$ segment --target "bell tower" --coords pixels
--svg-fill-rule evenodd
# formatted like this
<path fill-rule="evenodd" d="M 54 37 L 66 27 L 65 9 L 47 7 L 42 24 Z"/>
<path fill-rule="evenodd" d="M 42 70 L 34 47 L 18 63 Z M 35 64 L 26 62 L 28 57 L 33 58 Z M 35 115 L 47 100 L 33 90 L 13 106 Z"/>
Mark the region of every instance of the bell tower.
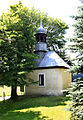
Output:
<path fill-rule="evenodd" d="M 47 51 L 46 37 L 47 36 L 46 31 L 43 27 L 42 24 L 42 20 L 41 18 L 40 25 L 40 26 L 37 30 L 35 35 L 36 39 L 35 51 L 35 55 L 36 53 L 39 57 L 39 59 L 35 60 L 38 62 L 36 64 L 38 65 L 41 61 L 45 55 L 45 54 Z"/>
<path fill-rule="evenodd" d="M 40 26 L 37 30 L 35 35 L 37 43 L 36 42 L 35 48 L 35 52 L 42 51 L 47 51 L 46 39 L 47 33 L 46 35 L 46 31 L 43 27 L 42 24 L 42 20 L 41 18 Z"/>
<path fill-rule="evenodd" d="M 47 34 L 46 36 L 46 31 L 43 27 L 42 24 L 42 20 L 41 18 L 40 26 L 37 30 L 35 35 L 36 37 L 37 42 L 42 42 L 46 43 L 46 38 Z"/>

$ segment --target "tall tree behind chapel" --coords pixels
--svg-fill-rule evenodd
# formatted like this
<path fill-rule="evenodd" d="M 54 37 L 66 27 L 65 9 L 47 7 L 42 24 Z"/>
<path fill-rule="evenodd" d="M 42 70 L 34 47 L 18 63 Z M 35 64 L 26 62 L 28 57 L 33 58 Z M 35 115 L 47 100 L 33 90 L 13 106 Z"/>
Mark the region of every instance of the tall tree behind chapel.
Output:
<path fill-rule="evenodd" d="M 73 53 L 74 51 L 76 55 L 77 52 L 77 55 L 75 59 L 74 59 L 76 62 L 74 66 L 73 66 L 71 70 L 74 74 L 78 74 L 83 73 L 83 5 L 79 7 L 78 6 L 78 11 L 76 16 L 73 16 L 73 17 L 75 20 L 75 25 L 74 23 L 75 31 L 75 37 L 70 40 L 73 42 L 73 45 L 71 45 L 70 50 L 72 50 Z M 70 97 L 72 101 L 72 105 L 70 109 L 71 113 L 71 120 L 83 120 L 83 77 L 81 78 L 75 79 L 71 86 L 70 90 L 69 91 Z"/>

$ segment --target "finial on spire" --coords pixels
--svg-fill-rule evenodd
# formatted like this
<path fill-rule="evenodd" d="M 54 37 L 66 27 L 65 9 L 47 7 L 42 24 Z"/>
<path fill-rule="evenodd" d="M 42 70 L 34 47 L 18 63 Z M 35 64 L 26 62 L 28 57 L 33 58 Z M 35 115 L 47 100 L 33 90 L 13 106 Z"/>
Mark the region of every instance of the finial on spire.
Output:
<path fill-rule="evenodd" d="M 40 26 L 41 28 L 42 26 L 42 19 L 41 17 Z"/>
<path fill-rule="evenodd" d="M 42 23 L 42 17 L 40 20 L 40 27 L 37 29 L 36 33 L 46 33 L 46 30 L 43 28 Z"/>

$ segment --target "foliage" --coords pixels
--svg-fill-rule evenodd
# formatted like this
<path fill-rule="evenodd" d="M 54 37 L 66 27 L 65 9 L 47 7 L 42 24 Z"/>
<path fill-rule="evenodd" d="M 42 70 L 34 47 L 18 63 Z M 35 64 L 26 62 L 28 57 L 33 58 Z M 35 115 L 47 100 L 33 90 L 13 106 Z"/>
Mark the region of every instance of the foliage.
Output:
<path fill-rule="evenodd" d="M 69 60 L 70 62 L 69 58 L 67 58 L 65 45 L 67 41 L 66 40 L 64 37 L 65 33 L 66 33 L 66 29 L 68 29 L 68 27 L 63 21 L 56 19 L 58 18 L 54 19 L 51 18 L 47 20 L 50 22 L 48 22 L 47 35 L 47 46 L 49 50 L 54 50 L 61 58 L 65 60 L 65 62 L 69 63 L 70 65 Z"/>
<path fill-rule="evenodd" d="M 72 17 L 75 19 L 75 24 L 73 25 L 75 28 L 75 37 L 73 38 L 71 38 L 72 43 L 73 42 L 71 46 L 70 45 L 70 50 L 73 50 L 71 51 L 77 53 L 76 59 L 72 60 L 75 61 L 77 61 L 76 67 L 77 65 L 77 72 L 75 69 L 76 74 L 82 72 L 83 70 L 83 61 L 82 63 L 83 57 L 83 24 L 82 26 L 83 22 L 83 6 L 79 6 L 81 7 L 78 7 L 78 14 L 75 16 Z M 78 68 L 79 66 L 79 70 Z"/>
<path fill-rule="evenodd" d="M 11 86 L 12 90 L 11 91 L 11 97 L 15 99 L 17 95 L 16 90 L 18 85 L 21 86 L 27 84 L 25 80 L 26 76 L 26 73 L 28 73 L 32 70 L 29 69 L 33 68 L 34 62 L 34 60 L 33 60 L 35 57 L 33 53 L 32 52 L 33 47 L 31 42 L 30 41 L 31 39 L 34 43 L 33 38 L 31 32 L 32 31 L 33 33 L 33 29 L 31 28 L 35 25 L 31 24 L 29 26 L 29 21 L 27 19 L 29 19 L 29 16 L 26 15 L 26 8 L 22 8 L 24 7 L 19 3 L 18 5 L 10 6 L 10 8 L 9 12 L 2 15 L 0 20 L 0 24 L 1 28 L 3 41 L 1 41 L 0 48 L 0 64 L 1 62 L 0 68 L 1 66 L 0 73 L 0 84 L 3 85 Z M 27 20 L 27 22 L 25 21 Z M 26 17 L 23 17 L 24 16 Z"/>
<path fill-rule="evenodd" d="M 71 70 L 71 71 L 75 74 L 73 75 L 78 74 L 83 72 L 83 54 L 82 56 L 83 50 L 83 24 L 82 26 L 83 22 L 83 6 L 79 6 L 81 7 L 78 7 L 78 14 L 75 16 L 72 17 L 74 18 L 76 22 L 74 26 L 75 28 L 75 38 L 72 38 L 71 41 L 73 41 L 73 44 L 70 48 L 73 52 L 78 53 L 78 54 L 75 60 L 77 61 L 77 64 L 74 65 Z M 71 99 L 72 99 L 72 107 L 70 109 L 71 113 L 72 111 L 71 120 L 82 120 L 83 118 L 83 78 L 79 78 L 81 79 L 76 79 L 74 83 L 72 83 L 72 85 L 69 91 Z"/>
<path fill-rule="evenodd" d="M 66 42 L 66 40 L 64 38 L 65 30 L 68 29 L 68 26 L 64 25 L 66 24 L 60 20 L 56 19 L 51 19 L 50 17 L 49 21 L 49 25 L 47 29 L 47 33 L 48 37 L 47 38 L 48 42 L 47 45 L 48 43 L 48 48 L 51 49 L 52 49 L 60 54 L 61 53 L 61 49 L 62 49 Z"/>
<path fill-rule="evenodd" d="M 77 79 L 71 84 L 71 88 L 69 90 L 69 95 L 70 93 L 69 97 L 70 95 L 72 102 L 72 107 L 70 108 L 71 114 L 71 120 L 82 120 L 83 118 L 83 78 L 79 78 L 81 79 Z"/>
<path fill-rule="evenodd" d="M 36 41 L 35 42 L 34 35 L 35 33 L 37 28 L 39 27 L 40 19 L 42 16 L 43 26 L 47 31 L 47 39 L 48 49 L 51 50 L 51 49 L 55 51 L 60 54 L 61 53 L 61 49 L 62 49 L 66 42 L 66 40 L 64 38 L 64 34 L 66 33 L 66 29 L 68 29 L 68 26 L 62 21 L 56 18 L 56 19 L 50 17 L 46 14 L 42 12 L 40 15 L 40 12 L 36 11 L 34 8 L 30 9 L 26 7 L 23 7 L 22 3 L 20 1 L 19 4 L 17 4 L 12 6 L 11 5 L 9 10 L 8 13 L 3 13 L 0 19 L 1 22 L 0 29 L 4 34 L 4 38 L 6 35 L 6 38 L 11 39 L 16 39 L 17 35 L 19 40 L 22 39 L 23 41 L 27 41 L 28 42 L 26 43 L 30 45 L 28 46 L 30 50 L 30 51 L 34 50 L 34 46 Z M 30 40 L 29 38 L 30 36 Z M 27 37 L 27 40 L 26 39 Z"/>
<path fill-rule="evenodd" d="M 29 97 L 25 97 L 25 96 L 20 97 L 19 95 L 18 101 L 12 102 L 14 101 L 8 100 L 4 102 L 0 102 L 0 119 L 3 120 L 10 120 L 8 119 L 17 120 L 45 120 L 50 119 L 57 120 L 61 120 L 61 116 L 63 119 L 64 120 L 69 120 L 70 118 L 70 112 L 66 109 L 69 102 L 71 102 L 67 100 L 69 100 L 69 98 L 63 97 L 59 96 L 61 97 L 43 97 L 45 96 L 39 97 L 34 97 L 36 98 L 32 97 L 33 98 Z"/>

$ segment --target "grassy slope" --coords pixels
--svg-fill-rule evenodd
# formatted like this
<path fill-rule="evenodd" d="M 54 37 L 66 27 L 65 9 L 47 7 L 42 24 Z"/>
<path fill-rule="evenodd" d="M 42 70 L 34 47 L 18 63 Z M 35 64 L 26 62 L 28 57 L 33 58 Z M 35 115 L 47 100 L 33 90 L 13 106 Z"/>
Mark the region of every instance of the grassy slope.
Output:
<path fill-rule="evenodd" d="M 23 98 L 19 98 L 21 99 L 19 100 L 15 102 L 14 102 L 10 100 L 5 101 L 5 104 L 4 102 L 0 102 L 0 120 L 70 120 L 70 112 L 66 110 L 68 103 L 69 103 L 68 98 L 64 97 L 43 97 L 31 98 L 21 97 Z"/>

